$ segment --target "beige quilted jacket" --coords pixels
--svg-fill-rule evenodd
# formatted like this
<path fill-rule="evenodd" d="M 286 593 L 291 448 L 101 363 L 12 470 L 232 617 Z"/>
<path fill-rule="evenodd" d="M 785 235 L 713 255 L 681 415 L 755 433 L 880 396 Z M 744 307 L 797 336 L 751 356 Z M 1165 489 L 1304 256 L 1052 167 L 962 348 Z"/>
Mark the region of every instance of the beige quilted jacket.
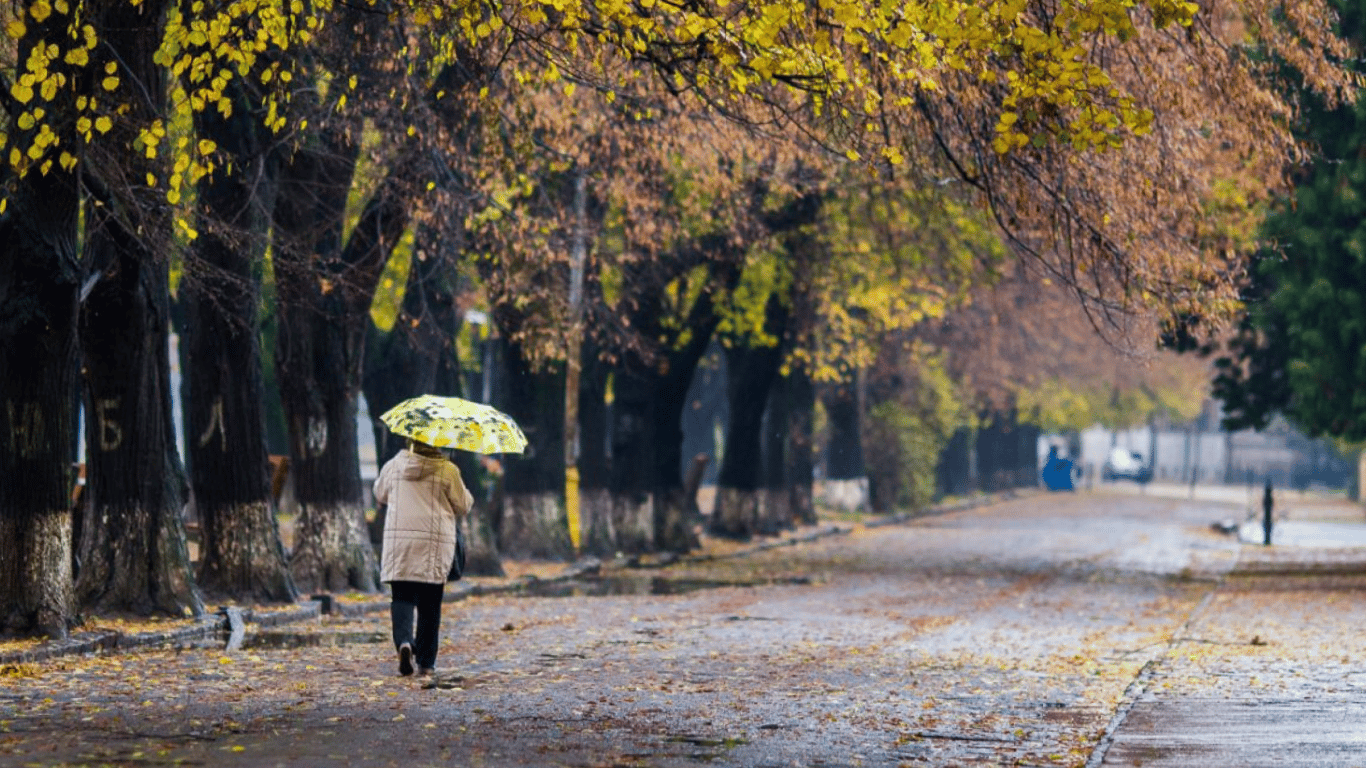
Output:
<path fill-rule="evenodd" d="M 473 499 L 455 465 L 446 458 L 425 456 L 405 448 L 383 466 L 374 485 L 375 501 L 387 505 L 382 548 L 381 581 L 408 581 L 428 583 L 444 583 L 454 558 L 458 520 L 470 511 Z"/>

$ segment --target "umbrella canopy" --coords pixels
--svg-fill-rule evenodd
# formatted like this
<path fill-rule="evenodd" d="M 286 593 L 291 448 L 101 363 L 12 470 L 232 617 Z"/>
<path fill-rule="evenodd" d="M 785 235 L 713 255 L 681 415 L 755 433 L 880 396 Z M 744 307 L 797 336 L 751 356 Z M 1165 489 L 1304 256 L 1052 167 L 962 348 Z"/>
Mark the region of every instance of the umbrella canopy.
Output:
<path fill-rule="evenodd" d="M 511 417 L 487 405 L 455 397 L 421 395 L 396 405 L 381 416 L 381 421 L 394 433 L 432 446 L 452 448 L 479 453 L 521 453 L 527 445 L 527 440 L 522 431 Z"/>

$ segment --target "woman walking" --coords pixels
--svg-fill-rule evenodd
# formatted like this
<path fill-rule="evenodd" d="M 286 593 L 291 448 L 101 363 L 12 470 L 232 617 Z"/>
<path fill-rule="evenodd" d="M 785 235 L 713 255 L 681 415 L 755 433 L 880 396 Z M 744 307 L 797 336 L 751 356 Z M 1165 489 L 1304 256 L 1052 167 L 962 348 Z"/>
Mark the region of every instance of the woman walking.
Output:
<path fill-rule="evenodd" d="M 375 501 L 388 506 L 382 542 L 381 580 L 390 584 L 392 633 L 399 660 L 399 674 L 406 676 L 413 674 L 415 662 L 420 676 L 434 673 L 439 640 L 444 585 L 456 554 L 458 527 L 474 501 L 456 466 L 437 448 L 411 439 L 407 447 L 384 465 L 374 485 Z"/>

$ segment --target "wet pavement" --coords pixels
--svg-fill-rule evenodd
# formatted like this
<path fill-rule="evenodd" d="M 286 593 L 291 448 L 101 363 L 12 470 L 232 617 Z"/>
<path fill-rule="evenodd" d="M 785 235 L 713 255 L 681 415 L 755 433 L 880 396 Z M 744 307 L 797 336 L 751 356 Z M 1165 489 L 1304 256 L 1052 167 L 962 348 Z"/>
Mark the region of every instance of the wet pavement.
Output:
<path fill-rule="evenodd" d="M 530 596 L 488 595 L 447 605 L 438 677 L 425 680 L 396 677 L 382 613 L 294 627 L 294 633 L 327 639 L 267 642 L 263 631 L 240 652 L 193 647 L 15 666 L 0 676 L 0 765 L 715 766 L 1277 766 L 1281 765 L 1366 766 L 1366 646 L 1366 552 L 1352 548 L 1259 547 L 1213 531 L 1210 524 L 1244 512 L 1236 501 L 1102 492 L 1040 495 L 723 559 L 685 562 L 652 572 L 616 571 Z"/>

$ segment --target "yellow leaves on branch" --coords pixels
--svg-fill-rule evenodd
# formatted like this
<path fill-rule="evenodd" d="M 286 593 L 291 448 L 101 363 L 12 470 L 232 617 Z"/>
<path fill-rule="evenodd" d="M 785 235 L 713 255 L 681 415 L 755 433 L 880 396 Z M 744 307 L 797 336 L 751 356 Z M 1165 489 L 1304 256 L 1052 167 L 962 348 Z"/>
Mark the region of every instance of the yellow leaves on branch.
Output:
<path fill-rule="evenodd" d="M 1153 115 L 1114 84 L 1105 60 L 1091 55 L 1100 41 L 1125 43 L 1135 37 L 1135 19 L 1147 18 L 1154 27 L 1191 24 L 1198 5 L 1184 0 L 1063 0 L 1044 17 L 1025 0 L 951 0 L 929 4 L 890 3 L 877 0 L 715 0 L 711 3 L 678 4 L 644 0 L 605 0 L 592 4 L 592 35 L 600 46 L 629 60 L 650 49 L 692 62 L 673 71 L 673 86 L 680 90 L 703 89 L 726 98 L 738 98 L 758 87 L 779 87 L 804 98 L 812 110 L 846 119 L 852 125 L 872 125 L 889 110 L 913 111 L 919 93 L 939 91 L 949 73 L 970 73 L 984 83 L 1004 83 L 1002 116 L 1013 115 L 1014 122 L 1000 124 L 995 149 L 1003 153 L 1033 143 L 1059 143 L 1081 149 L 1107 148 L 1149 129 Z M 567 35 L 586 29 L 585 3 L 580 0 L 529 0 L 501 8 L 516 25 Z M 471 41 L 489 35 L 500 17 L 481 11 L 460 21 Z"/>
<path fill-rule="evenodd" d="M 132 98 L 116 61 L 94 61 L 99 43 L 97 29 L 81 20 L 81 9 L 73 9 L 68 0 L 36 0 L 27 5 L 26 14 L 5 23 L 5 33 L 24 54 L 9 89 L 13 100 L 27 109 L 15 116 L 16 131 L 0 138 L 0 162 L 8 163 L 21 177 L 34 167 L 45 173 L 55 165 L 70 172 L 79 163 L 80 153 L 63 146 L 63 136 L 89 143 L 113 132 L 116 122 L 130 121 Z M 229 117 L 234 104 L 227 91 L 234 78 L 254 74 L 264 83 L 290 83 L 294 61 L 285 52 L 312 39 L 331 10 L 331 0 L 320 0 L 307 6 L 300 0 L 231 0 L 224 3 L 198 1 L 175 8 L 165 22 L 162 40 L 152 59 L 184 85 L 180 91 L 193 111 L 213 109 Z M 182 184 L 196 182 L 215 167 L 211 142 L 174 148 L 175 171 L 166 177 L 169 202 L 178 203 Z M 132 143 L 129 149 L 151 159 L 159 156 L 167 130 L 159 120 L 118 133 L 121 141 Z M 287 121 L 270 93 L 270 128 L 281 131 Z M 73 89 L 83 82 L 94 83 L 90 91 L 78 93 Z M 52 124 L 53 115 L 63 115 L 63 125 Z M 91 76 L 82 73 L 94 65 L 101 68 Z M 261 62 L 274 59 L 262 73 Z M 61 101 L 61 109 L 46 108 Z"/>

